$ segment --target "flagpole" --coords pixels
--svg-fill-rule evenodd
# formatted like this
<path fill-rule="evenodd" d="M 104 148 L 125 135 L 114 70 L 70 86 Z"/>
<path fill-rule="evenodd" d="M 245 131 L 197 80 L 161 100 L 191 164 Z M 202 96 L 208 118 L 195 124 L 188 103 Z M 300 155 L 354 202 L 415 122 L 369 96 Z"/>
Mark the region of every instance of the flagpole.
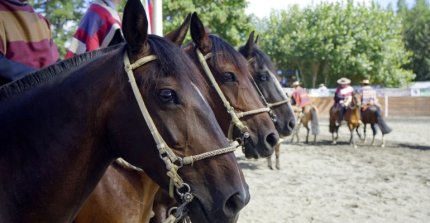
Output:
<path fill-rule="evenodd" d="M 153 4 L 154 16 L 152 23 L 153 27 L 153 33 L 160 36 L 163 36 L 163 25 L 162 6 L 162 0 L 153 0 Z"/>

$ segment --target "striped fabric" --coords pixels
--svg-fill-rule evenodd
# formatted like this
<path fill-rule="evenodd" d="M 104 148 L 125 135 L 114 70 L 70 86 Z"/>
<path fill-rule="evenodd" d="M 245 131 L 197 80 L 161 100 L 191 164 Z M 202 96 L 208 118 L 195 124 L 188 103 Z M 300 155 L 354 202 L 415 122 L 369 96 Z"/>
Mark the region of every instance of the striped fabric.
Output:
<path fill-rule="evenodd" d="M 377 99 L 377 95 L 375 90 L 370 86 L 365 86 L 360 89 L 360 92 L 362 96 L 362 103 L 365 105 L 373 105 L 378 103 Z"/>
<path fill-rule="evenodd" d="M 78 29 L 72 39 L 65 58 L 70 58 L 77 54 L 81 54 L 90 51 L 109 46 L 116 32 L 121 29 L 121 20 L 112 2 L 108 0 L 95 0 L 90 6 L 82 20 L 80 22 Z"/>
<path fill-rule="evenodd" d="M 59 57 L 58 50 L 52 39 L 50 26 L 47 20 L 42 16 L 36 13 L 31 6 L 26 3 L 22 3 L 18 1 L 8 0 L 0 0 L 0 53 L 4 55 L 9 60 L 23 64 L 36 69 L 43 68 L 56 62 Z"/>

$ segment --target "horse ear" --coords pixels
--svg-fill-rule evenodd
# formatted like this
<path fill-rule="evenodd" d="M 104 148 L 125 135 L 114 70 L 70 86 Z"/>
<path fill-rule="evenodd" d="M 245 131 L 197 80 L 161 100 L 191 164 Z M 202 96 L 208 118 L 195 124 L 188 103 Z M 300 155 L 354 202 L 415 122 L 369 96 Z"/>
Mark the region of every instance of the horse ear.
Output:
<path fill-rule="evenodd" d="M 175 30 L 172 31 L 165 35 L 165 39 L 166 38 L 170 40 L 174 43 L 179 46 L 181 46 L 185 38 L 189 28 L 191 20 L 191 13 L 189 13 L 180 27 Z"/>
<path fill-rule="evenodd" d="M 137 51 L 141 50 L 146 42 L 148 33 L 148 21 L 146 17 L 146 13 L 144 8 L 140 0 L 128 0 L 125 6 L 124 11 L 122 24 L 122 28 L 125 40 L 132 51 Z"/>
<path fill-rule="evenodd" d="M 193 13 L 191 17 L 191 24 L 190 28 L 191 36 L 193 40 L 196 45 L 204 54 L 210 52 L 211 47 L 212 47 L 210 38 L 202 22 L 198 16 L 197 13 Z"/>
<path fill-rule="evenodd" d="M 252 54 L 254 47 L 255 42 L 254 41 L 254 32 L 253 30 L 250 34 L 248 39 L 243 49 L 243 51 L 245 58 L 250 58 Z"/>
<path fill-rule="evenodd" d="M 259 35 L 257 35 L 254 42 L 256 46 L 258 43 L 259 39 Z"/>

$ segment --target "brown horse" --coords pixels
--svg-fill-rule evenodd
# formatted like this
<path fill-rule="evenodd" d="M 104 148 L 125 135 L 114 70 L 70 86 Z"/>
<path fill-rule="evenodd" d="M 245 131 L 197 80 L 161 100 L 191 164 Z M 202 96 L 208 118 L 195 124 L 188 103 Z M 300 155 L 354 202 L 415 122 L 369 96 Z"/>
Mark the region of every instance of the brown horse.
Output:
<path fill-rule="evenodd" d="M 366 139 L 366 124 L 370 124 L 373 134 L 371 145 L 374 145 L 375 141 L 375 136 L 377 132 L 376 126 L 377 124 L 380 130 L 381 130 L 382 136 L 382 140 L 381 147 L 385 147 L 385 141 L 384 136 L 392 131 L 392 130 L 386 123 L 381 114 L 380 108 L 374 105 L 370 105 L 365 108 L 362 109 L 361 115 L 361 119 L 364 125 L 364 129 L 363 140 L 365 143 Z"/>
<path fill-rule="evenodd" d="M 115 176 L 117 174 L 107 172 L 102 181 L 115 181 L 115 186 L 116 194 L 121 197 L 121 202 L 122 208 L 117 208 L 108 201 L 116 198 L 105 199 L 110 196 L 103 187 L 108 187 L 106 182 L 102 188 L 97 187 L 91 196 L 95 198 L 86 203 L 79 216 L 77 217 L 76 222 L 105 222 L 110 219 L 108 222 L 148 222 L 151 209 L 144 209 L 152 205 L 153 196 L 146 196 L 145 191 L 152 191 L 156 189 L 154 184 L 141 177 L 141 181 L 132 180 L 136 177 L 128 177 L 125 175 L 121 177 Z M 228 68 L 230 73 L 237 75 L 237 80 L 232 83 L 226 82 L 231 80 L 220 79 L 226 72 L 212 64 L 209 65 L 214 68 L 212 71 L 216 76 L 223 93 L 230 103 L 238 110 L 245 111 L 249 111 L 259 107 L 263 107 L 256 93 L 252 91 L 253 87 L 249 84 L 246 61 L 231 47 L 225 45 L 219 38 L 214 36 L 212 39 L 197 39 L 202 42 L 211 41 L 210 45 L 214 47 L 213 55 L 216 63 L 221 63 Z M 277 138 L 274 139 L 270 137 L 277 137 L 275 129 L 268 114 L 259 112 L 254 116 L 246 117 L 245 123 L 249 128 L 252 141 L 253 135 L 258 136 L 254 140 L 260 143 L 252 143 L 247 145 L 244 151 L 247 156 L 266 156 L 267 150 L 273 150 L 273 145 L 276 144 Z M 207 96 L 207 100 L 213 109 L 218 109 L 217 118 L 227 136 L 230 128 L 230 116 L 218 94 L 210 87 L 212 83 L 202 85 L 196 82 L 196 86 Z M 179 45 L 184 39 L 191 21 L 196 29 L 204 29 L 197 15 L 193 15 L 193 19 L 187 18 L 181 27 L 167 35 L 171 40 Z M 156 217 L 151 221 L 164 220 L 167 211 L 171 205 L 157 202 Z M 133 208 L 134 205 L 140 207 L 139 211 L 134 212 L 134 215 L 126 215 L 120 213 L 130 213 L 124 209 Z M 243 96 L 236 93 L 240 92 L 248 95 L 247 105 L 242 103 Z M 99 212 L 106 213 L 104 218 L 99 221 L 94 220 Z M 244 138 L 237 129 L 233 133 L 233 138 Z M 193 55 L 195 51 L 188 47 L 189 55 Z M 220 219 L 210 219 L 214 222 L 223 221 Z M 129 185 L 133 185 L 134 190 L 128 190 Z M 170 202 L 169 196 L 167 195 L 164 201 Z M 227 205 L 235 205 L 236 201 L 232 201 Z M 199 222 L 206 222 L 203 220 L 193 220 Z M 161 189 L 159 195 L 164 196 Z M 196 35 L 193 39 L 201 38 Z M 125 199 L 126 195 L 132 199 Z M 263 139 L 261 135 L 267 135 Z M 134 221 L 129 219 L 141 219 Z M 204 36 L 204 38 L 209 38 L 209 36 Z"/>
<path fill-rule="evenodd" d="M 251 68 L 252 80 L 255 84 L 256 89 L 267 106 L 271 108 L 271 112 L 272 118 L 279 133 L 283 137 L 291 135 L 296 125 L 296 118 L 289 100 L 276 77 L 276 70 L 270 58 L 262 51 L 258 47 L 258 37 L 254 39 L 254 32 L 251 33 L 245 45 L 239 48 L 239 50 L 247 59 Z M 281 141 L 278 144 L 275 148 L 276 168 L 280 170 L 280 162 L 279 158 Z M 269 169 L 273 169 L 272 164 L 271 157 L 267 157 Z"/>
<path fill-rule="evenodd" d="M 143 8 L 139 0 L 129 0 L 125 8 L 123 24 L 123 29 L 127 44 L 108 49 L 90 59 L 85 54 L 65 61 L 0 88 L 0 139 L 2 143 L 0 150 L 0 222 L 70 222 L 96 185 L 110 163 L 120 156 L 137 167 L 141 168 L 167 191 L 170 183 L 178 189 L 175 196 L 180 204 L 186 201 L 190 216 L 198 222 L 233 222 L 237 217 L 237 212 L 249 201 L 249 193 L 241 171 L 231 150 L 211 150 L 210 148 L 231 148 L 208 105 L 199 92 L 191 83 L 196 81 L 196 68 L 178 47 L 159 37 L 147 35 L 147 22 Z M 217 155 L 203 161 L 196 161 L 207 155 Z M 188 156 L 181 162 L 178 156 Z M 193 166 L 180 164 L 190 163 L 194 159 Z M 133 63 L 128 63 L 128 55 Z"/>
<path fill-rule="evenodd" d="M 350 138 L 349 143 L 354 146 L 355 149 L 357 146 L 354 139 L 353 134 L 354 129 L 359 135 L 358 131 L 357 131 L 360 125 L 360 121 L 361 115 L 360 117 L 361 103 L 360 96 L 358 93 L 354 92 L 352 96 L 352 101 L 348 107 L 344 115 L 344 120 L 345 120 L 350 131 Z M 330 109 L 329 113 L 330 115 L 329 129 L 332 134 L 332 144 L 337 144 L 338 134 L 338 130 L 340 126 L 341 125 L 336 125 L 336 120 L 340 119 L 338 118 L 340 114 L 340 109 L 333 105 Z"/>
<path fill-rule="evenodd" d="M 316 107 L 312 105 L 305 105 L 303 108 L 302 112 L 297 116 L 298 120 L 298 122 L 294 133 L 291 139 L 291 142 L 293 142 L 295 137 L 297 139 L 296 142 L 297 144 L 300 140 L 299 138 L 299 134 L 300 126 L 304 125 L 303 126 L 305 127 L 307 131 L 306 139 L 306 143 L 310 142 L 308 140 L 310 131 L 310 129 L 313 136 L 314 135 L 313 143 L 315 144 L 316 142 L 316 138 L 319 133 L 319 132 L 318 111 Z M 311 122 L 311 129 L 309 127 L 309 122 Z"/>

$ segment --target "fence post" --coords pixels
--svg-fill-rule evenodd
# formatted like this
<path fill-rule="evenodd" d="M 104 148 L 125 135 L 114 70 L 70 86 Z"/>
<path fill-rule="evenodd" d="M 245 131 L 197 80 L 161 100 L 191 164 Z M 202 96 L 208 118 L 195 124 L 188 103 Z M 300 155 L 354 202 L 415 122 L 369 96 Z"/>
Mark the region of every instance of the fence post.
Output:
<path fill-rule="evenodd" d="M 389 105 L 388 100 L 388 96 L 386 92 L 384 95 L 385 99 L 384 97 L 384 106 L 385 110 L 384 108 L 385 112 L 383 113 L 385 113 L 385 117 L 388 117 L 388 113 L 389 109 L 388 107 Z"/>

